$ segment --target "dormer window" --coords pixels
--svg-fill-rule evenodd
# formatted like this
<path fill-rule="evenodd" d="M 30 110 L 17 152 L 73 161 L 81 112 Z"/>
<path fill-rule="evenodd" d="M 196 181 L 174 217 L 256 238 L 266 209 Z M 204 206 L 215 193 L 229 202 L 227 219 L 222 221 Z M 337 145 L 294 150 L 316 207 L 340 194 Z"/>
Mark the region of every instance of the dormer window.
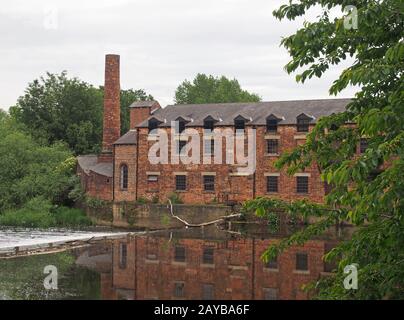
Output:
<path fill-rule="evenodd" d="M 275 119 L 267 119 L 267 124 L 266 122 L 267 128 L 267 132 L 277 132 L 278 121 Z"/>
<path fill-rule="evenodd" d="M 185 125 L 186 125 L 185 121 L 179 121 L 178 128 L 178 133 L 183 133 L 181 132 L 185 131 Z"/>
<path fill-rule="evenodd" d="M 190 121 L 188 121 L 181 117 L 178 117 L 176 120 L 176 133 L 181 133 L 185 131 L 186 127 L 186 124 Z"/>
<path fill-rule="evenodd" d="M 235 129 L 236 131 L 243 130 L 243 131 L 245 130 L 245 126 L 246 120 L 244 117 L 240 116 L 239 116 L 235 118 L 234 123 Z"/>
<path fill-rule="evenodd" d="M 148 128 L 150 134 L 153 130 L 154 130 L 158 129 L 159 121 L 155 119 L 150 119 L 148 123 Z"/>
<path fill-rule="evenodd" d="M 309 130 L 309 125 L 312 118 L 306 115 L 306 114 L 302 114 L 297 117 L 297 132 L 308 132 Z"/>
<path fill-rule="evenodd" d="M 214 130 L 214 126 L 215 120 L 214 122 L 213 118 L 209 117 L 204 120 L 204 129 L 207 130 L 212 131 Z"/>
<path fill-rule="evenodd" d="M 274 133 L 278 132 L 277 131 L 278 125 L 278 122 L 283 119 L 281 119 L 277 117 L 272 114 L 271 115 L 267 117 L 266 122 L 266 126 L 267 132 Z"/>

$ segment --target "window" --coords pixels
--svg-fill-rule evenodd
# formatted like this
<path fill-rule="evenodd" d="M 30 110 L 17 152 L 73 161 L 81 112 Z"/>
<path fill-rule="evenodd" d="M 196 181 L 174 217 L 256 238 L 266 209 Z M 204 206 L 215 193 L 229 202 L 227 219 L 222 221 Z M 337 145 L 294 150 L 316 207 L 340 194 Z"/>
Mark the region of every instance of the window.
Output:
<path fill-rule="evenodd" d="M 360 153 L 364 153 L 368 147 L 368 139 L 364 138 L 361 138 L 360 141 Z"/>
<path fill-rule="evenodd" d="M 296 183 L 296 192 L 299 193 L 305 194 L 308 193 L 308 177 L 306 176 L 297 176 Z"/>
<path fill-rule="evenodd" d="M 214 191 L 215 189 L 215 176 L 211 175 L 204 175 L 203 177 L 204 191 Z"/>
<path fill-rule="evenodd" d="M 120 168 L 120 186 L 122 190 L 127 190 L 128 186 L 128 166 L 126 164 L 122 164 Z"/>
<path fill-rule="evenodd" d="M 157 120 L 153 119 L 151 119 L 150 121 L 149 119 L 148 126 L 148 130 L 150 134 L 153 130 L 159 129 L 158 128 L 159 122 Z"/>
<path fill-rule="evenodd" d="M 306 117 L 297 119 L 297 131 L 300 132 L 308 132 L 309 130 L 309 126 L 310 118 Z"/>
<path fill-rule="evenodd" d="M 119 266 L 121 269 L 125 269 L 127 264 L 127 245 L 124 243 L 120 243 L 119 246 Z"/>
<path fill-rule="evenodd" d="M 297 253 L 296 256 L 296 270 L 303 271 L 307 271 L 308 269 L 308 257 L 307 253 Z"/>
<path fill-rule="evenodd" d="M 204 248 L 203 253 L 203 260 L 202 258 L 203 264 L 214 264 L 214 249 L 212 248 Z"/>
<path fill-rule="evenodd" d="M 267 176 L 267 192 L 270 193 L 277 193 L 278 191 L 278 176 Z"/>
<path fill-rule="evenodd" d="M 175 282 L 174 285 L 174 297 L 178 297 L 180 298 L 184 297 L 185 292 L 184 287 L 185 287 L 185 283 L 183 282 Z"/>
<path fill-rule="evenodd" d="M 268 139 L 267 142 L 267 153 L 270 154 L 278 154 L 279 139 Z"/>
<path fill-rule="evenodd" d="M 276 119 L 267 119 L 266 124 L 266 126 L 267 132 L 276 133 L 277 131 L 278 124 L 278 120 Z"/>
<path fill-rule="evenodd" d="M 177 191 L 182 191 L 186 190 L 186 175 L 176 175 L 176 184 L 175 186 Z"/>
<path fill-rule="evenodd" d="M 158 175 L 148 175 L 147 177 L 147 181 L 150 182 L 157 182 L 158 180 Z"/>
<path fill-rule="evenodd" d="M 186 258 L 185 253 L 185 247 L 183 246 L 175 246 L 174 259 L 177 262 L 185 262 Z"/>
<path fill-rule="evenodd" d="M 187 143 L 188 142 L 184 140 L 181 140 L 177 141 L 177 151 L 176 149 L 177 155 L 185 155 L 185 153 L 186 149 L 184 148 Z"/>
<path fill-rule="evenodd" d="M 178 120 L 177 123 L 178 123 L 177 127 L 178 125 L 177 130 L 178 130 L 177 133 L 181 133 L 186 130 L 185 129 L 186 122 L 182 120 Z"/>
<path fill-rule="evenodd" d="M 214 129 L 214 121 L 212 120 L 205 120 L 204 123 L 204 129 L 207 130 L 213 131 Z"/>
<path fill-rule="evenodd" d="M 245 128 L 245 120 L 241 119 L 236 119 L 234 123 L 235 123 L 235 129 L 238 130 L 244 130 Z"/>
<path fill-rule="evenodd" d="M 210 155 L 214 154 L 214 139 L 205 139 L 204 142 L 205 143 L 204 150 L 205 154 Z"/>
<path fill-rule="evenodd" d="M 279 258 L 275 257 L 274 258 L 269 260 L 266 264 L 265 267 L 271 269 L 278 269 L 278 259 Z"/>
<path fill-rule="evenodd" d="M 203 284 L 202 287 L 202 299 L 205 300 L 213 300 L 214 298 L 214 285 L 210 284 Z"/>
<path fill-rule="evenodd" d="M 264 296 L 264 300 L 278 300 L 278 289 L 276 288 L 264 288 L 263 290 Z"/>

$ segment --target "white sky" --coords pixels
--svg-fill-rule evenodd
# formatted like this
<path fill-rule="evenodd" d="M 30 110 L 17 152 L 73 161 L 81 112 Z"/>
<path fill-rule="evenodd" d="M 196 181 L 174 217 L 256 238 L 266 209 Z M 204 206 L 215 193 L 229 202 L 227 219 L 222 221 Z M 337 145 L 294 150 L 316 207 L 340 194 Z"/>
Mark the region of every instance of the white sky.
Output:
<path fill-rule="evenodd" d="M 48 71 L 56 73 L 67 70 L 69 76 L 75 76 L 96 86 L 104 83 L 104 55 L 110 53 L 121 54 L 121 87 L 125 89 L 132 88 L 142 88 L 155 97 L 163 106 L 172 103 L 176 87 L 185 79 L 192 80 L 198 72 L 238 79 L 244 89 L 260 94 L 264 100 L 282 100 L 328 98 L 328 89 L 343 67 L 334 67 L 324 78 L 311 80 L 303 85 L 296 83 L 293 75 L 289 75 L 282 69 L 289 59 L 285 49 L 279 45 L 282 36 L 290 35 L 301 25 L 302 20 L 294 22 L 276 20 L 272 15 L 272 11 L 287 0 L 71 0 L 1 0 L 0 12 L 0 108 L 8 109 L 24 91 L 28 83 Z M 340 97 L 353 97 L 354 90 L 349 88 Z"/>

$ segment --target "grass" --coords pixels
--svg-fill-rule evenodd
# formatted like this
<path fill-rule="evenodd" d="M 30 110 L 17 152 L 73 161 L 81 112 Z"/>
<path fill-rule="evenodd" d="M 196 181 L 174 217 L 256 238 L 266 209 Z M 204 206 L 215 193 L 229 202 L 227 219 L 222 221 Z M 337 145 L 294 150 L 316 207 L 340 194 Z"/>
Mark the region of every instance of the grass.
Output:
<path fill-rule="evenodd" d="M 31 228 L 69 227 L 82 227 L 92 225 L 91 221 L 82 210 L 73 208 L 63 207 L 54 207 L 47 201 L 41 198 L 34 198 L 22 207 L 23 208 L 9 210 L 0 215 L 0 226 L 26 227 Z"/>

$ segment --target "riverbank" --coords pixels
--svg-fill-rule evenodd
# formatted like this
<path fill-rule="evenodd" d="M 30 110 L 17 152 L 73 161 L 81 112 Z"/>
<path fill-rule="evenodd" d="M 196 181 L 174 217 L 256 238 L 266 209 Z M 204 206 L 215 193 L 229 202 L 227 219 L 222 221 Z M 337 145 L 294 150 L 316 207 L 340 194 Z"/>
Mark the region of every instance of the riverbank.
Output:
<path fill-rule="evenodd" d="M 1 214 L 0 215 L 0 226 L 34 228 L 43 228 L 43 229 L 55 227 L 64 228 L 81 228 L 93 225 L 92 221 L 83 210 L 75 208 L 71 208 L 63 206 L 54 206 L 49 202 L 38 198 L 34 198 L 23 206 L 22 208 L 8 210 Z"/>

